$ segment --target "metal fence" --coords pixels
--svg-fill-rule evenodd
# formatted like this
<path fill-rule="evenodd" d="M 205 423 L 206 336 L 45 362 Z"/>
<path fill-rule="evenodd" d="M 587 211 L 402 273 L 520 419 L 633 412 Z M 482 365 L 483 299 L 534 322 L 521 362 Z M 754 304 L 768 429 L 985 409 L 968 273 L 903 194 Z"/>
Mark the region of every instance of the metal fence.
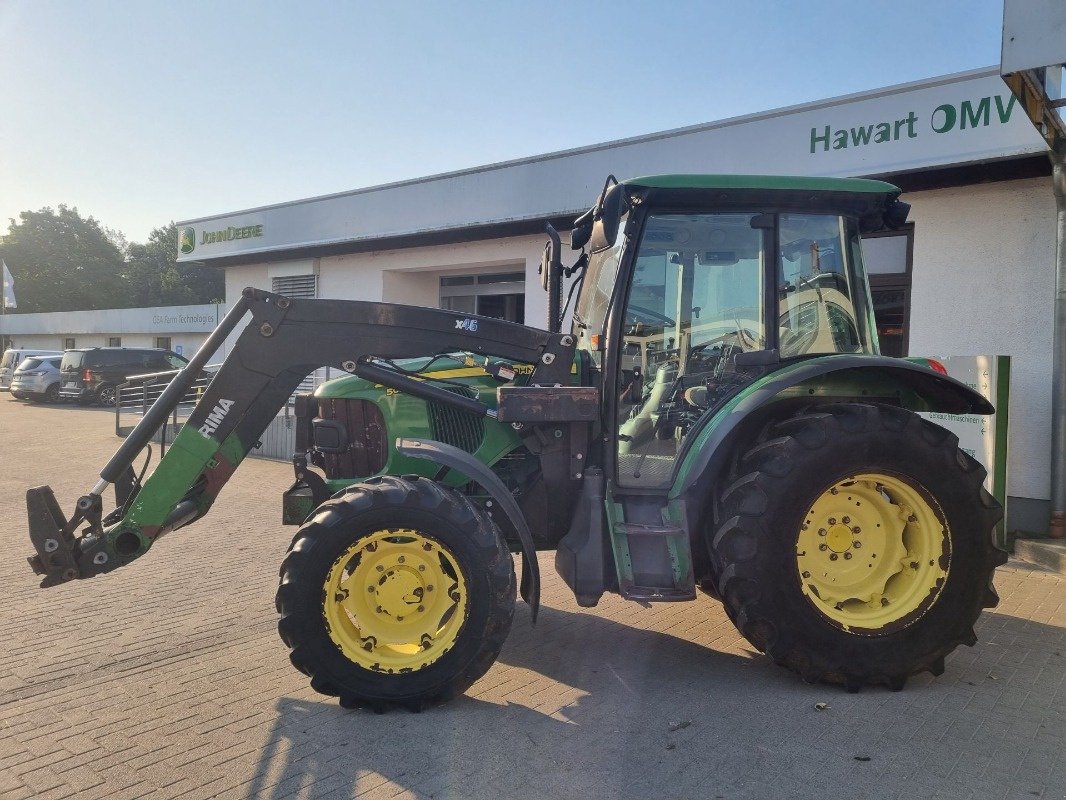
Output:
<path fill-rule="evenodd" d="M 127 382 L 117 387 L 117 400 L 115 410 L 115 433 L 121 437 L 128 435 L 146 412 L 178 373 L 177 371 L 166 371 L 130 377 Z M 313 392 L 318 385 L 330 379 L 332 370 L 327 367 L 313 373 L 306 378 L 263 433 L 260 443 L 249 455 L 288 461 L 295 450 L 295 432 L 293 406 L 295 394 Z M 163 426 L 155 432 L 152 441 L 161 445 L 162 453 L 183 426 L 209 383 L 214 371 L 221 365 L 205 366 L 205 374 L 195 381 Z"/>

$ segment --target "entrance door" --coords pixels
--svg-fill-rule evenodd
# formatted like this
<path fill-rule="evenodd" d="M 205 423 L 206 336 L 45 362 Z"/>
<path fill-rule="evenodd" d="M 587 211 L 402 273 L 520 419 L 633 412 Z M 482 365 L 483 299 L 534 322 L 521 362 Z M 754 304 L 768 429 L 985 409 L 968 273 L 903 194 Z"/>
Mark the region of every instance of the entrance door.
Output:
<path fill-rule="evenodd" d="M 440 307 L 448 310 L 496 318 L 518 323 L 524 323 L 524 272 L 445 276 L 440 278 Z"/>

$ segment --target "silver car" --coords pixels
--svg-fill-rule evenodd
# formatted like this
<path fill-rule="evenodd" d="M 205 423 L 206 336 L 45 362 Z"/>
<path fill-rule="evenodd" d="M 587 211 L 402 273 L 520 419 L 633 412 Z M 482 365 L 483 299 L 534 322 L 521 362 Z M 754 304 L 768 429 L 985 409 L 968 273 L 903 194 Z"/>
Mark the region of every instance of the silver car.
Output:
<path fill-rule="evenodd" d="M 32 356 L 23 360 L 14 371 L 10 389 L 12 396 L 19 399 L 43 400 L 47 402 L 59 402 L 60 374 L 59 367 L 63 356 Z"/>

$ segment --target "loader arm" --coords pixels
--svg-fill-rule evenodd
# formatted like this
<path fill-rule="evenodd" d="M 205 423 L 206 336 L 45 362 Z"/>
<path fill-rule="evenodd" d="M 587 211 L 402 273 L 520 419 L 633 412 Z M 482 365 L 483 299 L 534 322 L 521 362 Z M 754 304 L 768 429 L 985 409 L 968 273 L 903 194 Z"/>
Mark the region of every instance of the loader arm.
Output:
<path fill-rule="evenodd" d="M 294 300 L 249 287 L 185 369 L 180 372 L 102 470 L 99 482 L 79 500 L 71 519 L 64 518 L 49 486 L 30 489 L 27 494 L 31 538 L 38 554 L 29 561 L 46 586 L 111 571 L 139 557 L 163 534 L 203 517 L 227 481 L 304 378 L 319 367 L 332 366 L 351 373 L 370 356 L 391 359 L 432 355 L 459 350 L 535 364 L 531 383 L 565 383 L 573 358 L 573 338 L 505 321 L 436 309 L 373 302 L 330 300 Z M 168 451 L 142 487 L 131 487 L 131 463 L 178 403 L 209 358 L 250 312 L 251 318 Z M 107 486 L 115 483 L 120 507 L 103 517 L 102 495 Z"/>

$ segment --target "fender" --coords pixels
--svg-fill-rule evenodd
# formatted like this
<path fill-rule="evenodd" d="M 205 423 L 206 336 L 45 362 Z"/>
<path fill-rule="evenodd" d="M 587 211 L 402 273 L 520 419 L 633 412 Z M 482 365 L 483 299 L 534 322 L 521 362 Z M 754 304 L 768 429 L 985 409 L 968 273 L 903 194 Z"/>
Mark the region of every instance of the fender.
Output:
<path fill-rule="evenodd" d="M 784 365 L 757 380 L 703 422 L 683 454 L 670 494 L 671 503 L 681 500 L 688 520 L 696 521 L 715 479 L 728 461 L 732 447 L 743 433 L 751 430 L 753 422 L 760 424 L 769 405 L 790 389 L 828 377 L 857 386 L 872 402 L 887 395 L 897 396 L 903 408 L 915 411 L 937 411 L 955 414 L 992 414 L 996 410 L 989 401 L 965 384 L 920 365 L 901 359 L 877 355 L 842 355 L 824 356 Z M 809 393 L 822 399 L 843 393 L 818 393 L 810 386 Z"/>
<path fill-rule="evenodd" d="M 532 618 L 535 623 L 539 607 L 540 577 L 536 550 L 529 527 L 515 499 L 497 475 L 467 452 L 451 445 L 431 440 L 401 438 L 396 441 L 396 450 L 407 456 L 430 461 L 460 472 L 483 488 L 497 504 L 498 508 L 503 511 L 518 533 L 523 558 L 520 591 L 521 595 L 531 608 Z"/>

